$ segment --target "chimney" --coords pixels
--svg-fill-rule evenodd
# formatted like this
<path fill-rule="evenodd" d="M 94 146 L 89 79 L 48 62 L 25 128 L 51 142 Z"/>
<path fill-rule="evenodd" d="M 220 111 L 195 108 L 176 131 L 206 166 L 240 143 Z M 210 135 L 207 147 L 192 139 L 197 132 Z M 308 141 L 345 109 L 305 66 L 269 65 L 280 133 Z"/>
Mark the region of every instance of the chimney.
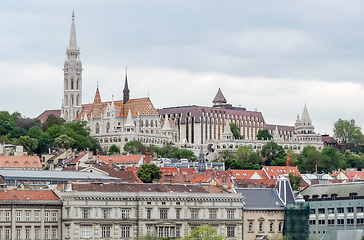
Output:
<path fill-rule="evenodd" d="M 109 167 L 112 168 L 113 166 L 113 162 L 111 154 L 109 157 Z"/>
<path fill-rule="evenodd" d="M 150 152 L 146 152 L 145 155 L 145 164 L 150 164 Z"/>

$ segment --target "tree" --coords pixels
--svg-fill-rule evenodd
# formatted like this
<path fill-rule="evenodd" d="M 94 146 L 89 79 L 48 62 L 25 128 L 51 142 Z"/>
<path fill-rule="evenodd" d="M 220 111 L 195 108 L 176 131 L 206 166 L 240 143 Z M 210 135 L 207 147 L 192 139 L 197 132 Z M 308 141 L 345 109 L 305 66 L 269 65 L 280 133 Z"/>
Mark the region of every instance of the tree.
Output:
<path fill-rule="evenodd" d="M 74 145 L 75 141 L 76 140 L 71 137 L 67 136 L 66 134 L 63 134 L 59 136 L 60 137 L 55 138 L 54 143 L 55 146 L 61 148 L 66 148 L 66 149 L 70 148 Z"/>
<path fill-rule="evenodd" d="M 145 154 L 146 150 L 146 146 L 144 145 L 140 142 L 136 140 L 132 141 L 130 141 L 124 145 L 123 149 L 125 150 L 123 151 L 133 154 Z"/>
<path fill-rule="evenodd" d="M 262 146 L 261 154 L 266 165 L 271 165 L 271 162 L 278 159 L 279 160 L 280 159 L 279 163 L 281 164 L 282 160 L 282 159 L 286 159 L 286 154 L 283 148 L 283 147 L 272 141 L 271 141 Z M 278 161 L 274 162 L 277 163 L 278 163 Z M 279 164 L 274 164 L 277 165 Z"/>
<path fill-rule="evenodd" d="M 302 151 L 298 156 L 298 167 L 300 172 L 303 173 L 312 173 L 316 172 L 316 167 L 319 174 L 323 170 L 324 162 L 324 158 L 322 154 L 313 146 L 307 145 L 309 146 L 304 147 Z"/>
<path fill-rule="evenodd" d="M 299 189 L 300 183 L 302 179 L 299 175 L 291 173 L 290 172 L 288 176 L 289 180 L 290 184 L 291 184 L 292 188 L 294 191 Z"/>
<path fill-rule="evenodd" d="M 52 114 L 50 114 L 47 118 L 47 119 L 45 123 L 45 125 L 44 123 L 46 129 L 55 125 L 60 125 L 60 126 L 64 124 L 66 121 L 62 118 L 60 118 Z"/>
<path fill-rule="evenodd" d="M 188 159 L 191 162 L 193 162 L 197 160 L 197 158 L 191 150 L 185 149 L 180 149 L 176 148 L 173 152 L 172 154 L 173 158 L 181 159 L 184 158 Z"/>
<path fill-rule="evenodd" d="M 321 151 L 322 156 L 323 154 L 324 159 L 324 163 L 322 167 L 325 172 L 329 173 L 340 168 L 342 168 L 343 165 L 344 167 L 344 160 L 343 156 L 336 148 L 330 147 L 326 146 L 328 147 L 324 147 Z"/>
<path fill-rule="evenodd" d="M 335 138 L 339 139 L 346 149 L 357 150 L 359 144 L 364 142 L 364 137 L 361 131 L 361 127 L 355 125 L 355 121 L 354 119 L 348 120 L 344 120 L 340 119 L 334 123 L 334 130 L 333 128 L 334 136 Z"/>
<path fill-rule="evenodd" d="M 140 166 L 137 173 L 138 178 L 144 183 L 152 183 L 153 181 L 161 179 L 162 175 L 162 173 L 157 165 L 153 164 L 144 164 Z"/>
<path fill-rule="evenodd" d="M 204 224 L 206 225 L 198 226 L 195 229 L 191 231 L 190 235 L 185 236 L 183 239 L 184 240 L 222 240 L 226 238 L 222 235 L 218 235 L 217 232 L 216 228 L 211 226 L 211 224 Z"/>
<path fill-rule="evenodd" d="M 109 149 L 109 155 L 111 155 L 120 154 L 120 150 L 114 143 Z"/>
<path fill-rule="evenodd" d="M 240 134 L 240 128 L 234 123 L 230 123 L 230 127 L 232 134 L 233 132 L 234 139 L 244 139 L 244 136 Z"/>
<path fill-rule="evenodd" d="M 286 151 L 286 155 L 290 157 L 291 164 L 292 166 L 296 166 L 297 164 L 297 159 L 298 155 L 296 154 L 292 148 L 293 147 L 289 147 Z"/>
<path fill-rule="evenodd" d="M 254 153 L 255 153 L 253 148 L 249 146 L 242 146 L 240 147 L 239 147 L 236 153 L 237 159 L 238 160 L 243 163 L 248 163 L 250 159 L 250 156 Z"/>
<path fill-rule="evenodd" d="M 138 236 L 138 237 L 134 239 L 136 240 L 160 240 L 160 238 L 154 233 L 146 233 L 148 234 L 142 236 Z"/>
<path fill-rule="evenodd" d="M 270 134 L 269 133 L 267 129 L 262 129 L 258 131 L 257 138 L 259 140 L 270 140 L 272 139 L 272 135 Z"/>
<path fill-rule="evenodd" d="M 23 146 L 25 151 L 30 155 L 34 153 L 32 152 L 37 148 L 38 144 L 38 143 L 37 139 L 33 138 L 32 138 L 29 136 L 20 136 L 19 139 L 19 144 Z"/>

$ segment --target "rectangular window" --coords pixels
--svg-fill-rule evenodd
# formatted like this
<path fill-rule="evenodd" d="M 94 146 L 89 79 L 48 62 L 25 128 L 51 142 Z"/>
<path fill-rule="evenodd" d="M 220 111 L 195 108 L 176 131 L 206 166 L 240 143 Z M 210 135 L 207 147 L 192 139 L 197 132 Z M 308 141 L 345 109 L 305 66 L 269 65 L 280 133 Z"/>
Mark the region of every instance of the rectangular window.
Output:
<path fill-rule="evenodd" d="M 337 219 L 337 225 L 344 225 L 344 219 Z"/>
<path fill-rule="evenodd" d="M 176 219 L 180 219 L 180 215 L 181 209 L 176 209 Z"/>
<path fill-rule="evenodd" d="M 91 236 L 91 226 L 82 226 L 82 229 L 81 234 L 82 238 L 90 238 Z"/>
<path fill-rule="evenodd" d="M 111 228 L 110 226 L 102 226 L 102 238 L 110 238 L 110 234 Z"/>
<path fill-rule="evenodd" d="M 52 228 L 52 239 L 57 239 L 57 228 Z"/>
<path fill-rule="evenodd" d="M 319 219 L 318 222 L 319 225 L 325 225 L 325 220 L 323 219 Z"/>
<path fill-rule="evenodd" d="M 234 219 L 235 211 L 236 210 L 230 209 L 228 210 L 227 211 L 227 218 L 230 219 Z"/>
<path fill-rule="evenodd" d="M 333 214 L 334 212 L 334 208 L 328 208 L 328 214 Z"/>
<path fill-rule="evenodd" d="M 16 239 L 21 239 L 21 228 L 17 228 L 16 231 Z"/>
<path fill-rule="evenodd" d="M 315 214 L 316 213 L 315 209 L 311 209 L 311 214 Z"/>
<path fill-rule="evenodd" d="M 354 223 L 354 219 L 352 218 L 348 219 L 347 220 L 347 225 L 353 225 Z"/>
<path fill-rule="evenodd" d="M 198 219 L 199 217 L 199 209 L 191 209 L 191 218 L 194 219 Z"/>
<path fill-rule="evenodd" d="M 49 212 L 44 212 L 44 221 L 47 222 L 49 221 Z"/>
<path fill-rule="evenodd" d="M 103 209 L 102 211 L 102 215 L 104 219 L 109 219 L 110 217 L 110 211 L 112 210 L 108 209 Z"/>
<path fill-rule="evenodd" d="M 2 211 L 0 211 L 0 221 L 2 221 Z M 1 239 L 1 238 L 0 237 L 0 239 Z"/>
<path fill-rule="evenodd" d="M 52 212 L 52 221 L 55 222 L 57 221 L 57 212 L 53 211 L 55 212 Z"/>
<path fill-rule="evenodd" d="M 66 218 L 70 218 L 70 208 L 66 208 Z"/>
<path fill-rule="evenodd" d="M 11 229 L 10 228 L 6 228 L 5 231 L 5 239 L 11 239 Z"/>
<path fill-rule="evenodd" d="M 180 226 L 176 226 L 176 237 L 180 237 Z"/>
<path fill-rule="evenodd" d="M 49 228 L 45 228 L 44 231 L 44 239 L 49 239 L 49 231 L 50 229 Z"/>
<path fill-rule="evenodd" d="M 316 220 L 309 220 L 309 224 L 312 225 L 316 225 Z"/>
<path fill-rule="evenodd" d="M 361 224 L 360 225 L 364 224 L 364 218 L 357 218 L 357 224 Z"/>
<path fill-rule="evenodd" d="M 16 221 L 21 221 L 21 213 L 22 212 L 18 211 L 16 213 Z"/>
<path fill-rule="evenodd" d="M 168 213 L 168 209 L 160 209 L 160 219 L 167 219 Z"/>
<path fill-rule="evenodd" d="M 163 237 L 163 232 L 164 234 L 163 227 L 159 227 L 158 230 L 158 235 L 159 237 Z"/>
<path fill-rule="evenodd" d="M 90 209 L 88 208 L 84 208 L 82 211 L 82 215 L 84 219 L 90 218 Z"/>
<path fill-rule="evenodd" d="M 29 240 L 30 238 L 30 228 L 26 228 L 25 231 L 25 239 Z"/>
<path fill-rule="evenodd" d="M 151 233 L 151 228 L 152 230 L 151 225 L 147 225 L 146 228 L 147 233 Z"/>
<path fill-rule="evenodd" d="M 174 227 L 170 227 L 170 237 L 174 238 L 175 236 L 175 228 Z"/>
<path fill-rule="evenodd" d="M 325 209 L 324 208 L 320 208 L 319 210 L 318 208 L 318 214 L 325 214 Z"/>
<path fill-rule="evenodd" d="M 122 226 L 121 233 L 122 237 L 125 238 L 129 238 L 130 236 L 130 227 L 128 226 Z"/>
<path fill-rule="evenodd" d="M 66 238 L 70 238 L 70 225 L 66 225 Z"/>
<path fill-rule="evenodd" d="M 129 219 L 129 215 L 130 211 L 129 209 L 122 209 L 122 218 L 125 219 Z"/>
<path fill-rule="evenodd" d="M 30 220 L 30 213 L 31 212 L 27 211 L 25 213 L 25 221 L 29 222 Z"/>
<path fill-rule="evenodd" d="M 227 228 L 227 237 L 234 237 L 235 235 L 235 227 L 229 226 Z"/>
<path fill-rule="evenodd" d="M 39 228 L 35 228 L 34 235 L 35 233 L 35 238 L 36 240 L 40 239 L 40 229 Z"/>
<path fill-rule="evenodd" d="M 337 213 L 344 213 L 344 208 L 337 208 Z"/>
<path fill-rule="evenodd" d="M 347 207 L 347 213 L 353 213 L 354 212 L 354 208 L 352 207 Z"/>
<path fill-rule="evenodd" d="M 35 211 L 34 213 L 35 221 L 38 222 L 40 221 L 40 212 L 39 211 Z"/>
<path fill-rule="evenodd" d="M 147 209 L 146 212 L 147 217 L 146 215 L 147 219 L 151 219 L 151 212 L 152 210 L 151 209 Z"/>
<path fill-rule="evenodd" d="M 217 217 L 217 210 L 215 209 L 210 209 L 209 212 L 209 218 L 212 219 L 216 219 Z"/>
<path fill-rule="evenodd" d="M 357 213 L 363 213 L 363 207 L 357 207 Z"/>
<path fill-rule="evenodd" d="M 334 225 L 335 224 L 335 220 L 333 219 L 328 219 L 328 225 Z"/>
<path fill-rule="evenodd" d="M 5 214 L 5 221 L 10 221 L 10 211 L 6 211 Z"/>

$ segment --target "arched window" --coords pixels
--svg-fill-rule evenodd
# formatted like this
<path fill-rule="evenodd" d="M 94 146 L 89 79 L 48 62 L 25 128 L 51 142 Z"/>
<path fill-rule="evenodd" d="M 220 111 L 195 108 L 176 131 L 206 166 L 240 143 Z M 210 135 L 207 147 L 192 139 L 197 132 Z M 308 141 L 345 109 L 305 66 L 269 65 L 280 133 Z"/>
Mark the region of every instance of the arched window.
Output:
<path fill-rule="evenodd" d="M 252 221 L 251 223 L 250 221 L 248 231 L 250 232 L 254 231 L 252 229 L 253 225 Z"/>
<path fill-rule="evenodd" d="M 145 123 L 145 127 L 148 127 L 149 125 L 148 120 L 146 120 Z"/>
<path fill-rule="evenodd" d="M 74 98 L 72 94 L 71 96 L 71 106 L 73 106 L 74 102 Z"/>
<path fill-rule="evenodd" d="M 110 127 L 110 123 L 108 121 L 106 127 L 106 132 L 109 133 Z"/>
<path fill-rule="evenodd" d="M 68 90 L 68 81 L 69 80 L 65 79 L 64 86 L 65 90 Z"/>
<path fill-rule="evenodd" d="M 150 127 L 153 127 L 153 119 L 150 123 Z"/>
<path fill-rule="evenodd" d="M 74 81 L 75 80 L 71 79 L 71 90 L 75 89 L 74 88 Z"/>
<path fill-rule="evenodd" d="M 77 81 L 77 88 L 75 89 L 79 90 L 79 78 Z"/>
<path fill-rule="evenodd" d="M 273 232 L 273 222 L 270 222 L 270 232 Z"/>
<path fill-rule="evenodd" d="M 68 97 L 66 94 L 64 97 L 64 102 L 65 106 L 69 106 Z"/>
<path fill-rule="evenodd" d="M 77 96 L 76 99 L 76 106 L 79 106 L 79 96 Z"/>
<path fill-rule="evenodd" d="M 99 123 L 96 123 L 95 129 L 95 133 L 98 134 L 100 133 L 100 128 Z"/>
<path fill-rule="evenodd" d="M 278 231 L 281 232 L 282 230 L 282 224 L 283 226 L 282 222 L 280 222 L 278 227 Z"/>

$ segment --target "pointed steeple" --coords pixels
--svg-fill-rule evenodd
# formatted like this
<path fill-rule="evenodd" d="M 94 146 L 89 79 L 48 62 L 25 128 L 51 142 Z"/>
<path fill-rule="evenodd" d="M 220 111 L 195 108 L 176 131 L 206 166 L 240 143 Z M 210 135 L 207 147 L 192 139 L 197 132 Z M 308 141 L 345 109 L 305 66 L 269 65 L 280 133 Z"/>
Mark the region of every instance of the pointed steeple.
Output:
<path fill-rule="evenodd" d="M 199 154 L 198 163 L 198 173 L 200 174 L 204 174 L 206 169 L 206 164 L 203 151 L 202 146 Z"/>
<path fill-rule="evenodd" d="M 129 94 L 130 92 L 128 87 L 127 74 L 127 68 L 126 68 L 125 83 L 123 93 L 123 104 L 127 104 L 126 103 L 129 99 Z"/>
<path fill-rule="evenodd" d="M 76 32 L 75 23 L 75 15 L 73 10 L 72 14 L 72 18 L 71 31 L 70 38 L 69 49 L 72 50 L 77 50 Z"/>
<path fill-rule="evenodd" d="M 164 124 L 162 130 L 163 131 L 168 131 L 172 130 L 170 126 L 169 120 L 167 115 L 166 113 Z"/>
<path fill-rule="evenodd" d="M 221 89 L 219 88 L 217 93 L 213 101 L 213 106 L 215 107 L 223 105 L 226 105 L 227 103 L 227 101 L 222 93 Z"/>
<path fill-rule="evenodd" d="M 299 117 L 296 121 L 295 128 L 296 133 L 301 134 L 310 134 L 314 133 L 314 127 L 308 113 L 308 111 L 305 103 L 304 109 L 300 120 Z"/>
<path fill-rule="evenodd" d="M 222 135 L 223 135 L 223 139 L 227 139 L 232 140 L 233 138 L 233 134 L 231 130 L 230 123 L 229 125 L 229 121 L 227 118 L 225 121 L 224 131 Z"/>
<path fill-rule="evenodd" d="M 101 102 L 101 97 L 99 91 L 98 84 L 97 82 L 97 87 L 94 100 L 93 104 L 100 104 Z"/>
<path fill-rule="evenodd" d="M 301 123 L 310 123 L 311 125 L 311 119 L 310 119 L 306 105 L 307 104 L 305 104 L 303 112 L 301 118 Z"/>
<path fill-rule="evenodd" d="M 129 127 L 130 129 L 130 127 L 134 128 L 135 127 L 134 123 L 132 119 L 132 114 L 130 108 L 129 109 L 126 121 L 124 125 L 124 127 Z"/>

